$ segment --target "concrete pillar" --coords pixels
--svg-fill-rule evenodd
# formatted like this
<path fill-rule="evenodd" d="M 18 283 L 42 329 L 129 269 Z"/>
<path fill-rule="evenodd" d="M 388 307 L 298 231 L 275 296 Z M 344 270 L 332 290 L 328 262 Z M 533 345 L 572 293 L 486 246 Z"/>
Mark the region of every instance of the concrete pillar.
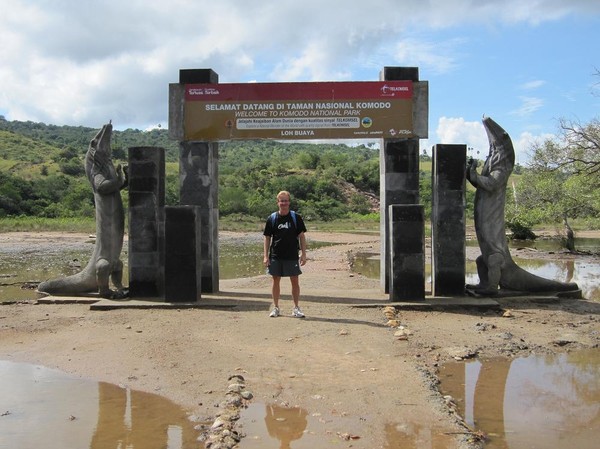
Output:
<path fill-rule="evenodd" d="M 399 204 L 419 204 L 419 143 L 418 138 L 412 139 L 382 139 L 380 155 L 380 223 L 381 248 L 380 271 L 381 286 L 386 293 L 390 292 L 390 262 L 391 252 L 388 245 L 389 219 L 388 213 L 390 205 Z M 384 81 L 404 80 L 419 81 L 418 68 L 410 67 L 385 67 L 379 78 Z M 418 116 L 413 120 L 420 123 L 423 115 L 427 116 L 427 111 L 418 110 Z M 427 122 L 425 117 L 425 127 Z"/>
<path fill-rule="evenodd" d="M 218 75 L 212 69 L 192 69 L 179 71 L 179 84 L 170 84 L 169 113 L 169 135 L 180 141 L 180 205 L 186 205 L 199 206 L 202 240 L 196 244 L 200 247 L 201 259 L 200 267 L 202 292 L 211 293 L 219 291 L 218 243 L 218 143 L 184 141 L 183 117 L 184 89 L 184 84 L 205 83 L 218 84 Z"/>
<path fill-rule="evenodd" d="M 200 255 L 201 237 L 201 232 L 199 208 L 195 206 L 166 206 L 165 211 L 165 301 L 170 302 L 198 302 L 201 298 L 201 282 L 200 269 L 201 259 Z"/>
<path fill-rule="evenodd" d="M 205 142 L 180 142 L 180 205 L 193 205 L 198 207 L 198 214 L 200 218 L 201 233 L 203 237 L 198 243 L 201 256 L 200 270 L 202 281 L 202 292 L 209 293 L 218 292 L 219 288 L 218 243 L 218 144 Z"/>
<path fill-rule="evenodd" d="M 164 293 L 164 262 L 163 258 L 164 244 L 165 165 L 165 149 L 156 147 L 133 147 L 128 150 L 129 200 L 129 230 L 128 234 L 129 268 L 129 279 L 130 297 L 134 298 L 147 297 L 157 297 L 162 298 Z"/>
<path fill-rule="evenodd" d="M 424 221 L 424 207 L 420 205 L 390 205 L 389 210 L 389 244 L 391 256 L 390 261 L 390 283 L 389 300 L 394 301 L 412 301 L 425 299 L 425 244 Z"/>
<path fill-rule="evenodd" d="M 466 255 L 465 244 L 465 185 L 466 163 L 466 145 L 459 145 L 440 144 L 433 146 L 432 189 L 432 278 L 432 296 L 446 296 L 463 295 L 465 290 Z"/>

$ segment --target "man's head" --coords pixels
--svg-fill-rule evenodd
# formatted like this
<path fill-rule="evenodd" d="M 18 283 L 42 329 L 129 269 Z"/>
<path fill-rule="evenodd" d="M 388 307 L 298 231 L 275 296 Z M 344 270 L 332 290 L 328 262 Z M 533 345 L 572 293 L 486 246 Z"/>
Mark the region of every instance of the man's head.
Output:
<path fill-rule="evenodd" d="M 280 213 L 287 214 L 289 211 L 291 196 L 289 192 L 287 191 L 282 191 L 278 193 L 277 197 L 277 201 Z"/>

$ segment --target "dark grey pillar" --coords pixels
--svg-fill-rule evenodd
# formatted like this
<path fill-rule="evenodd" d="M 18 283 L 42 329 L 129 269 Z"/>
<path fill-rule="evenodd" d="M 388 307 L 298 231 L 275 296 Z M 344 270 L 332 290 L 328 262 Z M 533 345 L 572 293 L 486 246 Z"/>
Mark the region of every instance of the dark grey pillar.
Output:
<path fill-rule="evenodd" d="M 442 296 L 463 295 L 465 290 L 465 192 L 466 154 L 466 145 L 460 145 L 438 144 L 433 147 L 432 188 L 432 292 L 433 296 Z"/>
<path fill-rule="evenodd" d="M 200 218 L 202 238 L 201 242 L 196 242 L 200 245 L 201 261 L 200 268 L 202 281 L 202 292 L 209 293 L 219 291 L 218 242 L 218 147 L 217 143 L 197 142 L 180 142 L 180 205 L 197 205 Z"/>
<path fill-rule="evenodd" d="M 218 74 L 211 69 L 191 69 L 179 71 L 179 85 L 170 87 L 170 129 L 170 136 L 180 139 L 180 204 L 198 206 L 199 210 L 202 239 L 197 243 L 200 249 L 201 259 L 200 269 L 202 292 L 207 293 L 219 292 L 218 241 L 218 143 L 181 141 L 183 137 L 183 85 L 187 84 L 202 83 L 218 84 Z"/>
<path fill-rule="evenodd" d="M 164 213 L 165 191 L 165 149 L 156 147 L 133 147 L 128 150 L 129 198 L 129 239 L 128 243 L 129 257 L 129 279 L 130 297 L 163 297 L 164 267 L 163 255 L 164 245 Z"/>
<path fill-rule="evenodd" d="M 417 204 L 419 200 L 419 140 L 415 139 L 382 139 L 380 155 L 380 227 L 381 244 L 380 277 L 382 287 L 387 294 L 390 290 L 390 262 L 391 252 L 388 246 L 389 218 L 388 213 L 390 205 L 399 204 Z M 379 78 L 384 81 L 399 80 L 405 80 L 418 81 L 419 76 L 417 67 L 385 67 Z"/>
<path fill-rule="evenodd" d="M 390 262 L 390 286 L 389 297 L 391 301 L 412 301 L 425 299 L 425 245 L 424 222 L 424 207 L 420 205 L 390 205 L 389 210 L 389 244 L 391 252 Z"/>
<path fill-rule="evenodd" d="M 390 277 L 389 264 L 391 252 L 387 245 L 388 241 L 387 234 L 389 230 L 389 206 L 404 204 L 417 204 L 419 200 L 419 143 L 417 139 L 408 139 L 399 141 L 384 140 L 384 146 L 380 152 L 380 208 L 381 220 L 380 224 L 381 244 L 381 284 L 385 292 L 389 292 Z"/>
<path fill-rule="evenodd" d="M 165 210 L 165 300 L 169 302 L 198 302 L 201 297 L 200 255 L 201 233 L 199 208 L 195 206 L 167 206 Z"/>

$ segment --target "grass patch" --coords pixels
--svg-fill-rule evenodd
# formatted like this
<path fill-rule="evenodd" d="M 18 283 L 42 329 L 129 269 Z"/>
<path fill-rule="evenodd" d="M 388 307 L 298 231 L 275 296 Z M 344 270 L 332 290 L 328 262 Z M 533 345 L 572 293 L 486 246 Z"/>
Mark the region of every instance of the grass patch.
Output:
<path fill-rule="evenodd" d="M 31 217 L 4 217 L 0 219 L 0 232 L 25 232 L 29 231 L 46 232 L 77 232 L 94 234 L 96 227 L 94 218 L 53 218 Z"/>
<path fill-rule="evenodd" d="M 0 221 L 0 233 L 7 232 L 30 231 L 42 231 L 95 233 L 95 218 L 52 218 L 30 217 L 2 217 Z M 321 221 L 306 221 L 307 231 L 338 232 L 371 232 L 376 233 L 380 231 L 379 213 L 365 215 L 354 215 L 350 217 L 327 222 Z M 262 233 L 266 219 L 263 220 L 241 214 L 237 214 L 219 218 L 219 230 L 223 231 L 246 232 L 257 232 Z M 575 232 L 583 230 L 600 230 L 600 219 L 586 219 L 584 220 L 574 220 L 570 223 Z M 562 230 L 562 224 L 545 223 L 534 227 L 534 232 Z M 426 236 L 430 236 L 430 223 L 426 221 Z M 467 220 L 467 228 L 474 228 L 472 220 Z"/>

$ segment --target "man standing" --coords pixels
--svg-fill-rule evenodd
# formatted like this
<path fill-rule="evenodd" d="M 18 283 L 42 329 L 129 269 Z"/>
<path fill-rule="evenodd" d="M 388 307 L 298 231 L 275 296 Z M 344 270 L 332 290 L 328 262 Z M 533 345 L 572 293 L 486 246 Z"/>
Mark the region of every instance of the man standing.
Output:
<path fill-rule="evenodd" d="M 292 316 L 299 318 L 305 317 L 299 306 L 300 288 L 299 284 L 300 266 L 304 266 L 306 262 L 306 243 L 305 236 L 306 228 L 301 216 L 290 210 L 290 192 L 282 191 L 277 194 L 278 212 L 273 213 L 267 220 L 264 230 L 264 245 L 263 262 L 272 278 L 272 295 L 274 306 L 269 317 L 276 317 L 280 315 L 279 305 L 281 277 L 289 277 L 291 282 L 292 294 L 294 305 Z M 300 249 L 300 257 L 297 256 Z"/>

